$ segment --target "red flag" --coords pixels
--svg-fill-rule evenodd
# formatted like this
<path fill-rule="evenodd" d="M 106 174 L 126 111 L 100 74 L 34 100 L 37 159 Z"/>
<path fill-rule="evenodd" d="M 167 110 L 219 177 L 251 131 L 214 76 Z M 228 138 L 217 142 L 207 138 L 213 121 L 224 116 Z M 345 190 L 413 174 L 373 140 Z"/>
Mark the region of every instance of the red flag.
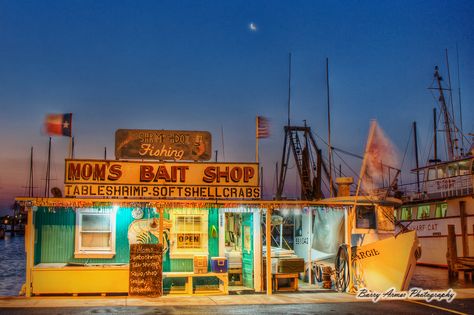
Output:
<path fill-rule="evenodd" d="M 46 133 L 51 136 L 66 136 L 71 137 L 72 133 L 72 113 L 68 113 L 64 114 L 50 114 L 46 115 L 45 122 L 44 121 L 45 129 Z"/>
<path fill-rule="evenodd" d="M 360 176 L 363 176 L 362 183 L 366 192 L 372 193 L 374 189 L 379 188 L 382 186 L 384 178 L 387 179 L 390 169 L 395 169 L 398 167 L 399 163 L 398 153 L 396 148 L 374 120 L 371 128 L 373 128 L 372 135 L 367 146 L 364 158 L 366 165 L 365 173 Z"/>
<path fill-rule="evenodd" d="M 261 116 L 257 116 L 257 133 L 256 137 L 259 138 L 268 138 L 270 135 L 269 120 L 265 117 Z"/>

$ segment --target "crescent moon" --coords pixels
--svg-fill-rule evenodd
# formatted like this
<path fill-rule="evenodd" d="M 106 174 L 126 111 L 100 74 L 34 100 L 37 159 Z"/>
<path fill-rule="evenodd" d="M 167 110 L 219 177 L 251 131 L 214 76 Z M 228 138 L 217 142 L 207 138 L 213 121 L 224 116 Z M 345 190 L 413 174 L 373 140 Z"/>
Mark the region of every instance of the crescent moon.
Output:
<path fill-rule="evenodd" d="M 257 29 L 257 28 L 256 24 L 252 22 L 252 23 L 249 24 L 249 27 L 251 31 L 256 31 Z"/>

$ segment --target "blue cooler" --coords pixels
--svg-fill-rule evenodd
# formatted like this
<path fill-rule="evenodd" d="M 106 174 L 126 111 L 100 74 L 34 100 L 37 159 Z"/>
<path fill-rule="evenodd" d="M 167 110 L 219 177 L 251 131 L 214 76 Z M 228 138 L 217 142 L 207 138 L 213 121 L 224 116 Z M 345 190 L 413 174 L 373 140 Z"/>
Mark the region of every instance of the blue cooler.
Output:
<path fill-rule="evenodd" d="M 226 257 L 212 257 L 211 260 L 211 268 L 212 272 L 219 273 L 227 273 L 228 270 L 227 259 Z"/>

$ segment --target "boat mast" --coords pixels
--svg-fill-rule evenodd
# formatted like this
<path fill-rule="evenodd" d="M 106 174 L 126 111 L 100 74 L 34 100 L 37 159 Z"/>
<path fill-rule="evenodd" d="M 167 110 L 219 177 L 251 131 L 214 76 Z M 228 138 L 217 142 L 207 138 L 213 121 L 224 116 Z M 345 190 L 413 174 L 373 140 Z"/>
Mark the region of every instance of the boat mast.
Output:
<path fill-rule="evenodd" d="M 437 81 L 438 85 L 438 90 L 440 94 L 439 101 L 440 106 L 442 114 L 444 117 L 444 123 L 447 146 L 448 146 L 448 156 L 449 160 L 454 160 L 454 153 L 452 133 L 450 125 L 450 120 L 448 111 L 444 95 L 443 89 L 441 85 L 442 78 L 439 73 L 437 65 L 435 68 L 435 72 L 434 76 Z"/>
<path fill-rule="evenodd" d="M 291 67 L 292 55 L 290 51 L 289 56 L 289 60 L 288 85 L 288 95 L 287 112 L 288 116 L 287 125 L 290 126 L 290 114 L 291 96 Z"/>
<path fill-rule="evenodd" d="M 330 110 L 330 103 L 329 82 L 329 75 L 328 62 L 328 58 L 326 58 L 326 77 L 327 95 L 327 99 L 328 131 L 328 148 L 329 170 L 329 181 L 330 193 L 330 197 L 334 196 L 333 188 L 332 169 L 332 156 L 331 139 Z"/>
<path fill-rule="evenodd" d="M 28 193 L 28 197 L 34 197 L 34 185 L 33 166 L 33 147 L 31 147 L 30 154 L 30 165 L 29 176 Z"/>
<path fill-rule="evenodd" d="M 278 179 L 278 171 L 277 174 L 277 185 L 276 200 L 280 200 L 282 196 L 286 176 L 286 172 L 289 158 L 290 150 L 287 150 L 287 140 L 289 136 L 290 120 L 290 116 L 291 94 L 291 63 L 292 55 L 290 51 L 289 55 L 288 72 L 288 91 L 287 114 L 287 126 L 284 127 L 285 133 L 282 156 L 282 161 L 280 174 Z"/>
<path fill-rule="evenodd" d="M 461 147 L 463 151 L 464 149 L 464 137 L 463 126 L 462 111 L 461 96 L 461 92 L 460 85 L 461 87 L 460 79 L 459 60 L 459 53 L 457 44 L 456 43 L 457 61 L 457 71 L 458 91 L 459 111 L 460 122 L 461 140 Z"/>
<path fill-rule="evenodd" d="M 416 170 L 417 182 L 417 192 L 420 193 L 420 185 L 419 172 L 418 168 L 419 168 L 418 146 L 417 139 L 417 128 L 416 121 L 414 121 L 413 124 L 414 137 L 415 157 L 416 166 L 417 172 Z"/>
<path fill-rule="evenodd" d="M 437 113 L 436 108 L 433 108 L 433 126 L 434 134 L 433 132 L 434 153 L 433 160 L 429 162 L 432 162 L 437 163 L 441 161 L 438 159 L 437 148 Z"/>

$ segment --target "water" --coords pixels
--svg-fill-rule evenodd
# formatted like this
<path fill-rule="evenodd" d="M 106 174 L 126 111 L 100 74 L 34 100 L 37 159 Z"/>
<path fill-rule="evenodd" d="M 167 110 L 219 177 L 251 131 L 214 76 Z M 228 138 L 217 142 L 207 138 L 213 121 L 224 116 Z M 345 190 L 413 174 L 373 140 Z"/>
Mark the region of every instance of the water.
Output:
<path fill-rule="evenodd" d="M 457 289 L 460 288 L 474 288 L 474 282 L 464 279 L 462 271 L 459 274 L 459 278 L 449 280 L 447 268 L 440 268 L 423 266 L 417 265 L 410 283 L 410 287 L 417 287 L 425 289 L 438 290 L 445 290 L 449 288 Z"/>
<path fill-rule="evenodd" d="M 0 239 L 0 296 L 16 296 L 25 282 L 25 270 L 26 256 L 24 248 L 24 236 L 12 236 L 7 232 L 4 239 Z"/>

